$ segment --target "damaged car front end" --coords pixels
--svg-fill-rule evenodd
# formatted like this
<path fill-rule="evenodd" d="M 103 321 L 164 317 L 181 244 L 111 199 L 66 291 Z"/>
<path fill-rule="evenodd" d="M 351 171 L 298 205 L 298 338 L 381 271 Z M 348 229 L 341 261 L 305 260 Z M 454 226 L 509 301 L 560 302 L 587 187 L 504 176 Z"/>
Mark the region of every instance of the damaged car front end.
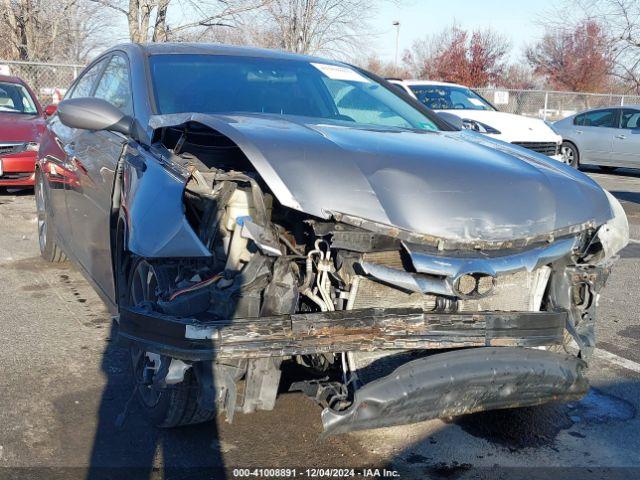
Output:
<path fill-rule="evenodd" d="M 235 413 L 274 408 L 279 390 L 301 390 L 320 403 L 325 433 L 332 434 L 489 410 L 579 399 L 587 390 L 586 368 L 594 346 L 597 302 L 617 254 L 628 242 L 628 224 L 620 203 L 586 176 L 554 161 L 469 132 L 456 131 L 434 119 L 425 129 L 350 122 L 343 114 L 332 120 L 257 111 L 234 113 L 170 112 L 160 107 L 149 118 L 149 145 L 127 144 L 118 163 L 113 188 L 113 257 L 120 337 L 130 344 L 135 373 L 143 397 L 190 387 L 201 416 L 185 416 L 184 409 L 159 417 L 158 425 L 171 426 L 211 419 L 217 408 L 231 420 Z M 356 83 L 366 91 L 385 87 L 364 73 L 340 64 L 312 66 L 330 79 Z M 258 69 L 245 74 L 249 82 L 262 81 L 260 75 L 274 76 L 279 83 L 295 77 L 286 67 L 274 66 L 268 75 Z M 282 372 L 288 364 L 305 373 L 295 381 L 284 382 Z M 58 107 L 63 123 L 74 102 Z"/>
<path fill-rule="evenodd" d="M 398 424 L 489 409 L 535 405 L 554 400 L 575 400 L 586 393 L 585 363 L 594 345 L 594 327 L 597 297 L 609 274 L 610 264 L 628 237 L 625 215 L 615 198 L 602 192 L 602 217 L 584 217 L 548 231 L 519 224 L 480 226 L 471 235 L 461 221 L 459 233 L 445 238 L 336 211 L 325 211 L 322 218 L 283 205 L 268 184 L 261 185 L 254 174 L 211 167 L 204 138 L 216 156 L 221 141 L 226 155 L 250 152 L 248 137 L 220 124 L 235 125 L 231 120 L 196 114 L 153 119 L 160 141 L 151 151 L 183 169 L 174 179 L 175 196 L 164 190 L 163 198 L 185 205 L 184 219 L 161 220 L 147 211 L 137 219 L 134 194 L 129 218 L 139 229 L 129 240 L 132 252 L 141 257 L 166 259 L 153 265 L 159 275 L 173 280 L 158 288 L 157 301 L 120 309 L 120 335 L 166 357 L 191 364 L 208 361 L 233 372 L 218 378 L 244 378 L 244 393 L 235 380 L 217 388 L 222 408 L 231 417 L 234 412 L 273 407 L 278 389 L 282 362 L 292 361 L 313 371 L 309 380 L 295 385 L 323 405 L 322 419 L 327 433 Z M 192 249 L 206 255 L 203 262 L 177 258 L 168 263 L 166 249 L 185 251 L 184 232 L 174 231 L 177 224 L 194 233 Z M 148 235 L 144 227 L 162 222 L 172 227 L 168 237 Z M 246 128 L 253 129 L 265 119 L 238 118 Z M 398 188 L 393 194 L 411 196 L 410 202 L 430 192 L 406 192 Z M 306 205 L 309 196 L 294 195 L 289 201 Z M 178 140 L 186 136 L 178 155 L 171 137 Z M 566 348 L 572 339 L 579 348 L 572 354 Z M 258 171 L 259 177 L 268 183 L 269 171 Z M 295 156 L 295 143 L 288 141 L 290 155 Z M 516 238 L 508 236 L 513 229 L 523 230 Z M 273 158 L 267 149 L 260 150 L 264 158 Z M 587 196 L 598 192 L 587 184 Z M 188 151 L 194 141 L 200 152 Z M 415 204 L 406 215 L 421 208 Z M 157 243 L 164 251 L 152 250 Z"/>

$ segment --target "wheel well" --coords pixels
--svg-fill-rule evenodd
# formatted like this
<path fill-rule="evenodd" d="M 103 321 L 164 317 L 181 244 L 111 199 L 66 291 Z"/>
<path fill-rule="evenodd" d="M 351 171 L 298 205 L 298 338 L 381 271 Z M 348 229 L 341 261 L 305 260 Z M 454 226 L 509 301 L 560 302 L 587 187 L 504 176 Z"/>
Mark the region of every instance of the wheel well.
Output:
<path fill-rule="evenodd" d="M 563 139 L 563 143 L 565 143 L 569 144 L 573 147 L 575 151 L 578 156 L 578 160 L 579 160 L 580 154 L 580 152 L 577 146 L 573 141 L 565 139 Z"/>
<path fill-rule="evenodd" d="M 126 252 L 127 231 L 126 222 L 122 215 L 119 214 L 112 243 L 112 255 L 114 282 L 117 306 L 125 304 L 122 301 L 126 301 L 128 276 L 131 263 L 131 256 Z"/>

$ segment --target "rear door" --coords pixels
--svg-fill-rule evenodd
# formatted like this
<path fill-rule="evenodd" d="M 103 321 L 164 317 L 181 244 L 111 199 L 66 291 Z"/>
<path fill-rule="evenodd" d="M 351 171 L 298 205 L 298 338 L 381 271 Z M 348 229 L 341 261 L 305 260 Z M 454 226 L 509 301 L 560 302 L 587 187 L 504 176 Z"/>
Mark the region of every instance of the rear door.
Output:
<path fill-rule="evenodd" d="M 580 163 L 585 164 L 608 165 L 612 162 L 612 153 L 613 139 L 617 132 L 618 109 L 613 108 L 589 111 L 575 117 L 573 132 L 576 140 L 580 155 Z"/>
<path fill-rule="evenodd" d="M 614 136 L 613 143 L 612 163 L 618 166 L 623 166 L 640 168 L 640 109 L 634 108 L 623 108 L 621 112 L 618 130 Z"/>
<path fill-rule="evenodd" d="M 75 194 L 69 196 L 68 209 L 74 234 L 78 259 L 86 271 L 105 296 L 115 303 L 115 296 L 111 255 L 110 230 L 113 186 L 117 164 L 127 143 L 127 138 L 121 134 L 107 131 L 84 131 L 75 138 L 73 162 L 79 181 L 79 188 Z M 133 116 L 133 103 L 128 60 L 124 54 L 116 53 L 111 56 L 91 95 L 105 100 L 117 107 L 125 114 Z"/>

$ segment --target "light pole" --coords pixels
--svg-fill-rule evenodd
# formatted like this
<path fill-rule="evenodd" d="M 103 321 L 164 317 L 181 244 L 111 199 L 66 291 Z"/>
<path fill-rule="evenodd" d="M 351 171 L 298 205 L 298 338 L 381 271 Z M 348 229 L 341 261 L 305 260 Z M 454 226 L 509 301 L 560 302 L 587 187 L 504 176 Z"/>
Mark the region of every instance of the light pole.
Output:
<path fill-rule="evenodd" d="M 395 53 L 394 68 L 397 74 L 398 62 L 399 38 L 400 26 L 400 22 L 396 20 L 392 22 L 392 25 L 396 27 L 396 40 Z"/>

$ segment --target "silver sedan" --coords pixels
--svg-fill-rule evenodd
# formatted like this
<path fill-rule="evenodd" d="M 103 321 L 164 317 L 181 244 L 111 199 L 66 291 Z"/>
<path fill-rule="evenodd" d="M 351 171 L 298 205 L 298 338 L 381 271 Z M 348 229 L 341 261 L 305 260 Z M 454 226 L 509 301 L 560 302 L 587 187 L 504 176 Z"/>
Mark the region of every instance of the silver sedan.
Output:
<path fill-rule="evenodd" d="M 562 152 L 569 164 L 576 168 L 582 165 L 597 165 L 604 169 L 612 169 L 618 167 L 640 167 L 640 105 L 630 105 L 626 106 L 594 109 L 570 116 L 553 124 L 555 130 L 563 137 Z"/>

